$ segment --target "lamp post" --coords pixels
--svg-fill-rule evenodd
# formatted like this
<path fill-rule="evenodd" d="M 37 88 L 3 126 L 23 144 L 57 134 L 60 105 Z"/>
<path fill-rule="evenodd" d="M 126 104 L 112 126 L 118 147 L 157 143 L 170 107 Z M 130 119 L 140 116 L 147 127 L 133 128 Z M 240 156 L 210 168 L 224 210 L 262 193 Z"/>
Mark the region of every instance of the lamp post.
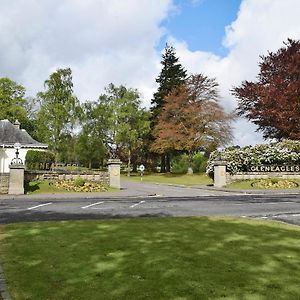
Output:
<path fill-rule="evenodd" d="M 9 181 L 9 185 L 8 194 L 12 194 L 16 195 L 20 194 L 24 194 L 24 172 L 25 166 L 23 165 L 23 161 L 19 157 L 19 151 L 21 147 L 21 143 L 15 143 L 14 146 L 15 151 L 16 149 L 15 155 L 16 157 L 12 159 L 10 166 L 9 165 L 10 170 Z"/>
<path fill-rule="evenodd" d="M 111 147 L 111 157 L 112 159 L 116 159 L 117 157 L 116 151 L 117 149 L 117 145 L 114 143 L 112 143 L 110 147 Z"/>
<path fill-rule="evenodd" d="M 19 151 L 21 148 L 21 144 L 17 142 L 17 143 L 14 144 L 14 148 L 16 151 L 15 153 L 16 157 L 12 159 L 11 164 L 12 165 L 23 165 L 23 163 L 22 159 L 19 158 Z"/>

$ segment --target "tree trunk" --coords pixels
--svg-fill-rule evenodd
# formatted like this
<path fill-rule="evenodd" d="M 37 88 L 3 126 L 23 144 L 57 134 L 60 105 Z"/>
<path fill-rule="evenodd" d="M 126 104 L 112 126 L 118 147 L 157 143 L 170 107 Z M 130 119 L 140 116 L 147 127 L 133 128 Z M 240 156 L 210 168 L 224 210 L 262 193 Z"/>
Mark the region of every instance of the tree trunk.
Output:
<path fill-rule="evenodd" d="M 170 162 L 170 156 L 169 152 L 166 156 L 166 172 L 169 173 L 170 173 L 171 169 Z"/>
<path fill-rule="evenodd" d="M 188 170 L 187 174 L 192 175 L 193 173 L 192 164 L 193 156 L 193 152 L 191 151 L 189 151 L 188 156 Z"/>
<path fill-rule="evenodd" d="M 161 164 L 160 173 L 165 173 L 166 171 L 165 156 L 166 155 L 162 155 L 161 158 Z"/>
<path fill-rule="evenodd" d="M 128 153 L 128 167 L 126 168 L 128 168 L 127 172 L 127 176 L 130 177 L 130 173 L 131 163 L 131 151 L 129 148 Z"/>

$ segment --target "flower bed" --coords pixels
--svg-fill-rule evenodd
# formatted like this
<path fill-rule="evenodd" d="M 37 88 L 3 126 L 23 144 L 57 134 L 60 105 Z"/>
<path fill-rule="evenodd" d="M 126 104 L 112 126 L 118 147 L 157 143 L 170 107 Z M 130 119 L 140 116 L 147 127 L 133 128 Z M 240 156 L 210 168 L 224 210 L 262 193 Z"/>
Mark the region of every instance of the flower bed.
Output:
<path fill-rule="evenodd" d="M 75 182 L 77 181 L 71 180 L 60 180 L 62 181 L 57 181 L 53 183 L 57 188 L 69 191 L 80 192 L 102 192 L 107 191 L 107 186 L 104 185 L 100 183 L 94 182 L 84 182 L 80 185 Z"/>
<path fill-rule="evenodd" d="M 294 188 L 298 187 L 298 184 L 296 182 L 289 180 L 285 180 L 276 178 L 272 178 L 270 179 L 264 179 L 257 181 L 253 182 L 252 185 L 253 187 L 265 189 L 283 189 Z"/>

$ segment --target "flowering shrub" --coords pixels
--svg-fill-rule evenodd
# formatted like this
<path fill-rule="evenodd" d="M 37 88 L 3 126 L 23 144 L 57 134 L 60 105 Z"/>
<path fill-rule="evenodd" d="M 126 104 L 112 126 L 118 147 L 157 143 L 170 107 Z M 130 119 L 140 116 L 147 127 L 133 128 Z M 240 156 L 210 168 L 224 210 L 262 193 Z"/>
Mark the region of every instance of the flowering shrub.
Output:
<path fill-rule="evenodd" d="M 107 187 L 100 183 L 94 182 L 83 182 L 83 185 L 80 185 L 76 184 L 76 182 L 72 180 L 63 180 L 59 181 L 56 181 L 54 184 L 57 188 L 62 189 L 69 191 L 78 192 L 102 192 L 107 191 Z"/>
<path fill-rule="evenodd" d="M 213 176 L 213 161 L 218 160 L 223 160 L 227 162 L 227 171 L 233 174 L 246 171 L 250 166 L 269 165 L 275 164 L 280 165 L 293 165 L 300 164 L 300 141 L 290 140 L 284 140 L 284 141 L 275 143 L 267 144 L 259 144 L 255 146 L 249 146 L 241 148 L 230 147 L 222 151 L 215 151 L 211 153 L 208 163 L 206 171 L 209 176 Z"/>
<path fill-rule="evenodd" d="M 275 189 L 273 188 L 279 189 L 294 188 L 298 187 L 298 184 L 295 182 L 291 180 L 287 180 L 275 178 L 270 178 L 272 179 L 262 179 L 253 183 L 252 185 L 255 187 L 265 189 Z"/>

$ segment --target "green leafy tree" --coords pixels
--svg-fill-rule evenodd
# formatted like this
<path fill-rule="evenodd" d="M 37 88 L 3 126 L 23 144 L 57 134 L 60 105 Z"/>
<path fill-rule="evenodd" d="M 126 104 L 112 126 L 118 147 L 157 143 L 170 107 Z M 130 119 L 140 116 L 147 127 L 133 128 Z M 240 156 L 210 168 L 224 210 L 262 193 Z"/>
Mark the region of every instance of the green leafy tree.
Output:
<path fill-rule="evenodd" d="M 85 128 L 86 129 L 82 130 L 77 139 L 75 150 L 77 157 L 78 162 L 89 168 L 96 168 L 103 167 L 104 157 L 105 159 L 107 155 L 107 151 L 103 143 L 102 139 L 99 139 L 97 135 L 89 131 Z"/>
<path fill-rule="evenodd" d="M 30 135 L 32 133 L 33 129 L 32 121 L 30 120 L 28 111 L 27 110 L 27 100 L 25 97 L 25 91 L 26 93 L 25 87 L 8 78 L 2 77 L 4 78 L 0 78 L 0 119 L 7 119 L 13 123 L 18 119 L 21 124 L 22 128 L 26 129 Z"/>
<path fill-rule="evenodd" d="M 158 121 L 165 103 L 165 97 L 174 89 L 182 84 L 185 80 L 187 76 L 186 72 L 180 63 L 175 51 L 174 47 L 167 44 L 165 48 L 165 52 L 162 56 L 162 62 L 161 60 L 162 67 L 161 71 L 156 81 L 158 84 L 158 89 L 153 98 L 151 102 L 151 119 L 152 137 L 153 135 L 153 130 Z M 162 154 L 161 159 L 161 172 L 170 171 L 170 166 L 169 155 L 164 155 L 168 152 Z"/>
<path fill-rule="evenodd" d="M 72 72 L 70 68 L 58 69 L 57 71 L 50 75 L 49 79 L 45 81 L 45 91 L 38 93 L 38 99 L 40 103 L 40 109 L 37 114 L 38 135 L 41 140 L 49 144 L 49 148 L 55 152 L 57 161 L 59 158 L 59 153 L 64 145 L 65 137 L 73 132 L 74 127 L 79 118 L 81 110 L 79 102 L 73 93 Z"/>
<path fill-rule="evenodd" d="M 108 152 L 105 145 L 106 137 L 106 132 L 108 129 L 108 124 L 106 106 L 101 104 L 97 101 L 91 101 L 85 102 L 82 106 L 83 112 L 81 121 L 82 129 L 77 138 L 76 147 L 76 151 L 79 162 L 84 165 L 90 168 L 94 168 L 103 167 L 104 163 L 104 159 L 108 157 Z"/>
<path fill-rule="evenodd" d="M 141 150 L 144 138 L 149 132 L 150 123 L 149 120 L 149 113 L 145 109 L 141 108 L 141 102 L 139 94 L 137 90 L 120 86 L 115 86 L 114 84 L 110 84 L 106 89 L 104 94 L 100 95 L 99 100 L 87 105 L 86 108 L 88 112 L 88 123 L 86 126 L 90 128 L 90 132 L 99 137 L 100 138 L 112 154 L 114 150 L 112 145 L 116 145 L 117 149 L 115 150 L 128 164 L 128 170 L 130 171 L 132 160 L 132 156 L 136 156 L 136 153 Z"/>

